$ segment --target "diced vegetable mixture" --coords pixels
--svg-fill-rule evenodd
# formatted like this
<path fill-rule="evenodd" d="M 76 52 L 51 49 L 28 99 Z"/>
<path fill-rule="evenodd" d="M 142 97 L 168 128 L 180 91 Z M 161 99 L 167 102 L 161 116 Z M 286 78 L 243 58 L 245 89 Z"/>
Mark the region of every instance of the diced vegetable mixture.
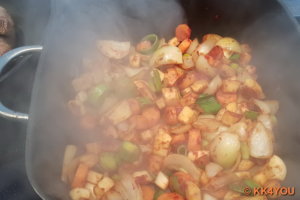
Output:
<path fill-rule="evenodd" d="M 62 174 L 62 181 L 69 185 L 71 199 L 76 200 L 224 200 L 268 199 L 268 196 L 259 196 L 247 197 L 244 193 L 244 187 L 264 187 L 272 185 L 278 186 L 285 179 L 287 171 L 284 161 L 274 153 L 274 140 L 273 129 L 276 124 L 275 115 L 279 108 L 278 101 L 267 99 L 261 85 L 257 82 L 256 67 L 251 64 L 251 48 L 246 44 L 241 44 L 233 38 L 208 33 L 201 38 L 190 39 L 191 30 L 187 24 L 180 24 L 176 29 L 174 38 L 167 40 L 152 33 L 142 38 L 138 45 L 128 42 L 107 40 L 97 41 L 98 54 L 101 59 L 85 58 L 81 75 L 75 78 L 72 83 L 76 95 L 67 103 L 86 138 L 91 133 L 98 136 L 84 144 L 67 146 L 65 151 Z"/>

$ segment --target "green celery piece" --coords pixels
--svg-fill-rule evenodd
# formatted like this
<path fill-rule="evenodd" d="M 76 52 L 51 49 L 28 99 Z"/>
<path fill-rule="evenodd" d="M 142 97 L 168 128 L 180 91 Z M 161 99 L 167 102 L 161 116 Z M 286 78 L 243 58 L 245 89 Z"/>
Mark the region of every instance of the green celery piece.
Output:
<path fill-rule="evenodd" d="M 159 92 L 161 91 L 162 87 L 162 83 L 159 72 L 157 70 L 153 70 L 153 83 L 156 91 Z"/>
<path fill-rule="evenodd" d="M 205 95 L 200 95 L 196 102 L 203 110 L 206 114 L 216 114 L 221 108 L 221 106 L 213 96 L 204 94 Z"/>
<path fill-rule="evenodd" d="M 244 115 L 247 119 L 256 120 L 258 116 L 258 112 L 252 111 L 246 111 L 244 114 Z"/>

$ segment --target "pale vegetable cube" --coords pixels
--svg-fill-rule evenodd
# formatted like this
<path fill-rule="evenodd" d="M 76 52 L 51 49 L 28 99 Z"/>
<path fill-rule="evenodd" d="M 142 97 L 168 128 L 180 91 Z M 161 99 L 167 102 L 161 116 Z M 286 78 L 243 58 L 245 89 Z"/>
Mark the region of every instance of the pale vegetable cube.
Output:
<path fill-rule="evenodd" d="M 224 80 L 222 83 L 222 91 L 226 93 L 236 93 L 238 90 L 240 86 L 240 81 L 236 80 Z"/>
<path fill-rule="evenodd" d="M 141 139 L 146 142 L 147 141 L 148 141 L 152 140 L 153 136 L 153 132 L 150 130 L 148 129 L 140 133 Z"/>
<path fill-rule="evenodd" d="M 134 176 L 135 180 L 138 180 L 144 183 L 150 182 L 152 181 L 152 177 L 150 175 L 147 171 L 143 170 L 144 171 L 137 171 L 133 173 L 133 178 Z"/>
<path fill-rule="evenodd" d="M 108 177 L 104 177 L 97 185 L 97 187 L 105 192 L 109 191 L 114 185 L 114 181 L 110 178 Z"/>
<path fill-rule="evenodd" d="M 247 171 L 254 166 L 254 162 L 253 162 L 250 160 L 241 160 L 240 164 L 239 162 L 238 170 L 241 171 Z"/>
<path fill-rule="evenodd" d="M 221 119 L 222 123 L 229 126 L 230 125 L 232 125 L 238 122 L 242 117 L 242 115 L 229 111 L 225 111 Z"/>
<path fill-rule="evenodd" d="M 95 185 L 91 183 L 86 183 L 85 188 L 86 190 L 87 188 L 90 192 L 90 199 L 96 199 L 96 196 L 94 192 Z"/>
<path fill-rule="evenodd" d="M 191 87 L 193 91 L 198 93 L 203 91 L 207 88 L 208 84 L 208 81 L 204 79 L 200 80 L 198 80 L 191 85 Z"/>
<path fill-rule="evenodd" d="M 173 105 L 179 102 L 180 97 L 180 93 L 178 89 L 174 87 L 170 88 L 162 88 L 162 94 L 164 98 L 167 105 Z"/>
<path fill-rule="evenodd" d="M 179 112 L 178 119 L 179 121 L 185 124 L 189 124 L 195 121 L 197 117 L 197 115 L 196 111 L 195 111 L 189 107 L 187 106 L 186 105 L 180 113 Z"/>
<path fill-rule="evenodd" d="M 168 177 L 162 172 L 159 172 L 157 176 L 156 175 L 155 183 L 157 186 L 163 190 L 164 190 L 168 187 L 169 181 Z"/>
<path fill-rule="evenodd" d="M 171 38 L 168 42 L 168 45 L 174 46 L 178 46 L 179 45 L 179 41 L 177 37 L 175 37 Z"/>
<path fill-rule="evenodd" d="M 104 175 L 97 172 L 90 170 L 88 173 L 87 177 L 87 181 L 93 184 L 97 184 L 102 178 L 103 176 Z"/>
<path fill-rule="evenodd" d="M 115 124 L 117 124 L 129 118 L 132 114 L 132 112 L 129 104 L 128 101 L 123 101 L 115 107 L 113 109 L 108 115 L 108 119 L 114 123 Z"/>
<path fill-rule="evenodd" d="M 165 129 L 161 128 L 160 128 L 157 135 L 155 137 L 153 149 L 153 153 L 156 155 L 161 156 L 167 156 L 167 155 L 169 151 L 170 145 L 172 138 L 166 131 Z"/>
<path fill-rule="evenodd" d="M 74 200 L 89 199 L 90 197 L 90 190 L 85 188 L 75 188 L 71 190 L 69 194 L 70 194 L 71 199 Z"/>
<path fill-rule="evenodd" d="M 276 155 L 273 155 L 267 164 L 266 168 L 265 168 L 264 172 L 268 179 L 274 179 L 283 181 L 285 179 L 287 172 L 286 166 L 282 159 Z"/>
<path fill-rule="evenodd" d="M 241 171 L 243 172 L 235 172 L 235 175 L 242 179 L 250 179 L 251 177 L 251 176 L 250 172 L 246 171 Z"/>
<path fill-rule="evenodd" d="M 208 178 L 211 178 L 215 176 L 221 171 L 224 169 L 219 165 L 213 162 L 211 162 L 209 163 L 205 166 L 205 171 L 207 175 Z"/>
<path fill-rule="evenodd" d="M 165 102 L 164 98 L 160 98 L 158 99 L 157 99 L 155 103 L 156 103 L 157 107 L 161 110 L 162 109 L 166 106 L 166 102 Z"/>
<path fill-rule="evenodd" d="M 260 185 L 264 185 L 267 181 L 268 179 L 264 173 L 262 172 L 259 173 L 254 176 L 253 175 L 253 180 Z"/>
<path fill-rule="evenodd" d="M 195 161 L 200 158 L 204 156 L 209 156 L 209 151 L 194 151 L 192 152 L 188 152 L 188 157 L 191 161 Z"/>
<path fill-rule="evenodd" d="M 238 106 L 236 102 L 232 102 L 226 105 L 226 110 L 231 111 L 229 112 L 239 113 L 238 108 Z"/>

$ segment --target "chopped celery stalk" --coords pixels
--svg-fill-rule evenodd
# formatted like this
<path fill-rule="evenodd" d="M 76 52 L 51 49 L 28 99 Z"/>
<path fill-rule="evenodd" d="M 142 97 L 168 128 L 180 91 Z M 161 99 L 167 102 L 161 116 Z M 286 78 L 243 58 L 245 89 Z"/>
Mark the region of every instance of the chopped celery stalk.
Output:
<path fill-rule="evenodd" d="M 239 69 L 240 66 L 236 63 L 232 63 L 231 65 L 230 63 L 230 67 L 234 69 Z"/>
<path fill-rule="evenodd" d="M 103 84 L 100 84 L 96 86 L 89 90 L 88 95 L 88 100 L 91 104 L 96 105 L 100 103 L 103 99 L 103 97 L 105 93 L 108 89 L 108 87 L 107 86 Z"/>
<path fill-rule="evenodd" d="M 108 171 L 113 171 L 117 169 L 118 167 L 118 161 L 117 156 L 113 153 L 109 152 L 105 152 L 100 155 L 100 166 L 103 170 Z"/>
<path fill-rule="evenodd" d="M 149 98 L 145 97 L 138 97 L 136 98 L 137 100 L 142 106 L 147 105 L 153 104 L 153 103 Z"/>
<path fill-rule="evenodd" d="M 159 72 L 156 70 L 154 70 L 153 73 L 153 83 L 156 91 L 159 92 L 161 91 L 162 87 L 162 83 Z"/>
<path fill-rule="evenodd" d="M 158 48 L 159 44 L 159 40 L 157 35 L 155 34 L 151 34 L 147 35 L 143 38 L 142 39 L 140 43 L 147 41 L 151 43 L 151 45 L 149 48 L 143 49 L 145 48 L 141 49 L 137 49 L 138 52 L 142 54 L 150 54 L 152 53 Z"/>
<path fill-rule="evenodd" d="M 235 53 L 230 56 L 230 60 L 236 60 L 240 59 L 240 55 L 241 54 Z"/>
<path fill-rule="evenodd" d="M 253 120 L 256 120 L 258 116 L 258 112 L 252 111 L 246 111 L 244 114 L 245 118 Z"/>
<path fill-rule="evenodd" d="M 202 94 L 204 95 L 200 95 L 196 102 L 199 106 L 203 109 L 204 113 L 209 114 L 216 114 L 221 108 L 221 106 L 215 98 L 216 97 L 214 97 L 210 95 Z"/>
<path fill-rule="evenodd" d="M 248 144 L 245 142 L 241 142 L 241 153 L 242 159 L 247 160 L 250 158 L 250 150 Z"/>
<path fill-rule="evenodd" d="M 133 143 L 132 143 L 128 141 L 124 141 L 121 145 L 120 149 L 119 150 L 119 154 L 121 159 L 128 162 L 132 162 L 137 161 L 140 155 L 140 150 L 138 146 Z"/>
<path fill-rule="evenodd" d="M 246 185 L 252 189 L 261 187 L 261 186 L 252 180 L 250 179 L 245 179 L 244 182 Z"/>
<path fill-rule="evenodd" d="M 186 145 L 183 144 L 183 145 L 178 146 L 177 151 L 178 154 L 187 155 L 188 151 Z"/>
<path fill-rule="evenodd" d="M 185 195 L 185 193 L 180 184 L 177 176 L 173 175 L 171 177 L 170 175 L 169 181 L 170 179 L 169 185 L 170 189 L 175 192 L 182 195 Z"/>

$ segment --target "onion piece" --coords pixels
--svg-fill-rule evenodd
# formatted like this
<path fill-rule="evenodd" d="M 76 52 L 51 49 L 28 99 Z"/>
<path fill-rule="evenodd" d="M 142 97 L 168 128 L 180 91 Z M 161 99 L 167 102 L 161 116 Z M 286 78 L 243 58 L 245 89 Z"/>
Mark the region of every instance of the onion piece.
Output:
<path fill-rule="evenodd" d="M 196 61 L 195 66 L 196 64 L 196 69 L 199 71 L 204 73 L 211 77 L 215 76 L 216 74 L 216 69 L 209 65 L 209 63 L 208 63 L 206 58 L 202 55 L 199 55 L 199 56 Z"/>
<path fill-rule="evenodd" d="M 204 193 L 203 196 L 203 200 L 219 200 L 217 198 L 212 196 L 207 193 Z"/>
<path fill-rule="evenodd" d="M 270 114 L 273 114 L 274 115 L 278 112 L 279 108 L 279 102 L 275 100 L 268 100 L 264 102 L 269 106 L 270 110 Z"/>
<path fill-rule="evenodd" d="M 286 166 L 282 159 L 278 156 L 277 155 L 273 155 L 270 159 L 266 166 L 264 170 L 264 174 L 269 178 L 267 179 L 275 179 L 283 181 L 285 179 L 287 172 Z"/>
<path fill-rule="evenodd" d="M 261 122 L 264 126 L 266 128 L 270 130 L 272 130 L 274 123 L 270 115 L 262 114 L 258 116 L 257 121 Z"/>
<path fill-rule="evenodd" d="M 143 200 L 141 188 L 140 187 L 131 176 L 127 174 L 123 174 L 121 179 L 115 186 L 115 190 L 119 193 L 120 193 L 123 200 Z"/>
<path fill-rule="evenodd" d="M 212 94 L 216 93 L 216 91 L 220 88 L 222 84 L 222 80 L 219 75 L 218 75 L 214 77 L 210 82 L 207 88 L 204 92 L 206 94 L 212 95 Z"/>
<path fill-rule="evenodd" d="M 211 178 L 215 176 L 221 171 L 224 169 L 219 165 L 213 162 L 211 162 L 209 163 L 205 166 L 205 171 L 207 175 L 208 178 Z"/>
<path fill-rule="evenodd" d="M 163 166 L 165 168 L 177 170 L 183 169 L 184 170 L 197 180 L 199 180 L 200 176 L 200 170 L 196 167 L 194 163 L 185 156 L 180 154 L 169 154 L 164 160 Z"/>
<path fill-rule="evenodd" d="M 164 46 L 154 52 L 150 60 L 150 65 L 156 67 L 158 67 L 162 65 L 175 64 L 182 64 L 183 62 L 182 57 L 182 53 L 179 48 L 172 46 Z"/>
<path fill-rule="evenodd" d="M 98 49 L 100 50 L 102 54 L 110 58 L 116 59 L 120 59 L 123 58 L 129 54 L 130 46 L 130 42 L 122 42 L 110 40 L 98 40 L 96 44 Z"/>
<path fill-rule="evenodd" d="M 225 37 L 221 39 L 216 43 L 216 45 L 221 47 L 222 48 L 224 52 L 224 56 L 228 58 L 231 56 L 232 52 L 239 53 L 241 53 L 242 50 L 241 49 L 239 42 L 233 38 L 227 37 Z"/>
<path fill-rule="evenodd" d="M 225 168 L 229 168 L 233 166 L 235 164 L 239 154 L 240 150 L 240 144 L 239 137 L 235 134 L 233 134 L 228 132 L 224 132 L 220 134 L 212 141 L 210 148 L 210 149 L 212 160 L 220 165 Z"/>
<path fill-rule="evenodd" d="M 265 128 L 263 124 L 260 122 L 258 122 L 254 128 L 250 136 L 249 141 L 250 155 L 255 158 L 269 158 L 273 153 L 273 145 L 271 132 Z"/>
<path fill-rule="evenodd" d="M 67 172 L 68 166 L 72 160 L 73 160 L 77 152 L 77 147 L 74 145 L 67 145 L 65 149 L 63 163 L 61 179 L 63 182 L 67 182 Z"/>

